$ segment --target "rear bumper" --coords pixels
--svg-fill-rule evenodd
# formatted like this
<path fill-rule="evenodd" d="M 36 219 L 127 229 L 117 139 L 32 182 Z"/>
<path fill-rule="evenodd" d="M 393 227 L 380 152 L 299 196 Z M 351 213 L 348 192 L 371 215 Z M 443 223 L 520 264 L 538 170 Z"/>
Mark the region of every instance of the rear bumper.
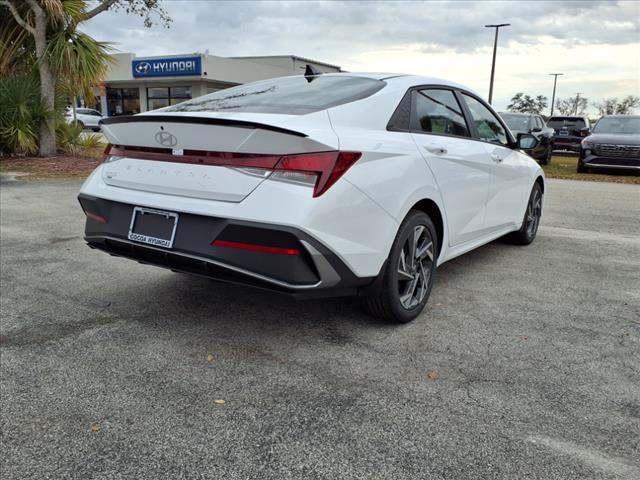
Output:
<path fill-rule="evenodd" d="M 251 286 L 293 295 L 300 298 L 323 296 L 353 295 L 370 286 L 376 277 L 357 277 L 336 255 L 320 242 L 306 233 L 293 227 L 236 220 L 184 213 L 180 213 L 172 249 L 130 241 L 128 236 L 134 205 L 111 201 L 83 194 L 78 197 L 85 212 L 89 212 L 85 228 L 85 239 L 90 247 L 110 254 L 177 271 L 195 274 L 221 281 Z M 294 255 L 286 255 L 221 247 L 211 244 L 215 239 L 293 249 L 300 253 Z M 106 223 L 98 220 L 105 219 Z"/>
<path fill-rule="evenodd" d="M 582 138 L 578 137 L 565 137 L 556 135 L 553 139 L 553 150 L 568 150 L 576 152 L 579 152 L 581 144 Z"/>
<path fill-rule="evenodd" d="M 591 168 L 616 169 L 631 170 L 640 171 L 640 158 L 614 157 L 606 157 L 593 154 L 585 155 L 583 151 L 581 154 L 580 162 L 583 166 Z"/>

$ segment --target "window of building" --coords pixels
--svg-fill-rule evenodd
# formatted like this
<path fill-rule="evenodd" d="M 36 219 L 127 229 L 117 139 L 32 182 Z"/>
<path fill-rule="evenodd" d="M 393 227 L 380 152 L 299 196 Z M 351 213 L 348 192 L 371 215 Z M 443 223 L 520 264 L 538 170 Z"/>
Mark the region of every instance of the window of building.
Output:
<path fill-rule="evenodd" d="M 140 113 L 139 88 L 107 88 L 107 96 L 108 116 L 127 115 L 131 115 Z"/>
<path fill-rule="evenodd" d="M 486 106 L 476 99 L 468 95 L 463 94 L 464 99 L 468 107 L 481 140 L 506 146 L 509 142 L 506 132 L 497 118 Z"/>
<path fill-rule="evenodd" d="M 192 98 L 191 90 L 191 86 L 179 86 L 175 87 L 153 87 L 147 89 L 147 110 L 153 110 L 171 105 L 177 104 Z"/>
<path fill-rule="evenodd" d="M 469 136 L 469 132 L 460 106 L 451 90 L 437 89 L 425 89 L 416 91 L 416 96 L 414 120 L 414 125 L 413 129 L 421 132 L 447 135 L 464 136 Z"/>

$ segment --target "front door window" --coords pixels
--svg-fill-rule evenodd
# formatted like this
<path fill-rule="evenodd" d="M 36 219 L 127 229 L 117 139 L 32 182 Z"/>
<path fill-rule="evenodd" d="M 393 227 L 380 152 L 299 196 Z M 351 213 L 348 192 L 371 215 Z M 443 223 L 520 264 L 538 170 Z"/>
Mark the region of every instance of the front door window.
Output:
<path fill-rule="evenodd" d="M 486 106 L 476 99 L 463 93 L 463 97 L 468 107 L 480 139 L 484 141 L 500 145 L 507 146 L 509 142 L 506 132 L 499 120 Z"/>

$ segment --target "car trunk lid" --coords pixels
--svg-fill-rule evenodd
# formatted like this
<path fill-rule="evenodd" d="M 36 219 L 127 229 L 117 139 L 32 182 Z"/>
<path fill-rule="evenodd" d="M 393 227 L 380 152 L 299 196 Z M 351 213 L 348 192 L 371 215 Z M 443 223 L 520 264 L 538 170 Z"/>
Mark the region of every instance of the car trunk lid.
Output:
<path fill-rule="evenodd" d="M 231 202 L 241 202 L 268 177 L 282 155 L 336 150 L 338 143 L 337 138 L 331 127 L 326 112 L 322 111 L 302 116 L 295 115 L 210 113 L 205 115 L 196 113 L 148 114 L 107 119 L 102 122 L 102 130 L 110 143 L 108 161 L 103 170 L 103 179 L 108 185 L 157 193 Z"/>

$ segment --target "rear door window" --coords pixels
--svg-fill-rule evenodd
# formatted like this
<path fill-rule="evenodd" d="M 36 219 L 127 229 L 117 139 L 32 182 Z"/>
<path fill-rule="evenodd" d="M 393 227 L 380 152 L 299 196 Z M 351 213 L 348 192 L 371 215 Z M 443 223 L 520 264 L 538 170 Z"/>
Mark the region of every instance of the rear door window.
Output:
<path fill-rule="evenodd" d="M 412 117 L 412 130 L 419 132 L 469 137 L 469 131 L 461 108 L 455 97 L 454 93 L 450 90 L 442 89 L 423 89 L 415 91 L 415 108 Z"/>
<path fill-rule="evenodd" d="M 298 76 L 272 79 L 225 89 L 172 106 L 165 108 L 164 112 L 186 112 L 207 111 L 294 114 L 306 114 L 362 99 L 374 94 L 387 84 L 383 81 L 374 79 L 338 74 L 340 75 L 321 75 L 313 77 Z"/>

